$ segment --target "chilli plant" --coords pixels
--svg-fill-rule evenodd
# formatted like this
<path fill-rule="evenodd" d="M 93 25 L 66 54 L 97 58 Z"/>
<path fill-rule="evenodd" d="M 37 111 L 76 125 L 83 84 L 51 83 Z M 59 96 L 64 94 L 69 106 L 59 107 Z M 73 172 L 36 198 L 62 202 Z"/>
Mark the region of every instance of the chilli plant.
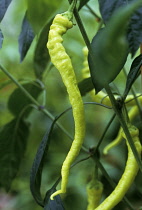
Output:
<path fill-rule="evenodd" d="M 43 209 L 48 210 L 79 209 L 96 210 L 129 209 L 134 210 L 141 209 L 142 187 L 141 177 L 142 171 L 141 151 L 142 109 L 141 81 L 142 61 L 142 0 L 65 0 L 58 1 L 40 0 L 34 2 L 30 0 L 18 2 L 13 0 L 0 0 L 0 19 L 1 23 L 0 36 L 1 57 L 0 68 L 1 81 L 0 86 L 1 97 L 0 106 L 1 115 L 0 144 L 0 197 L 9 195 L 9 200 L 5 206 L 0 198 L 0 206 L 4 209 Z M 6 35 L 11 30 L 18 39 L 20 62 L 16 60 L 15 48 L 11 44 L 16 40 Z M 21 29 L 20 35 L 15 35 L 20 24 Z M 14 204 L 10 204 L 11 200 L 15 200 Z"/>

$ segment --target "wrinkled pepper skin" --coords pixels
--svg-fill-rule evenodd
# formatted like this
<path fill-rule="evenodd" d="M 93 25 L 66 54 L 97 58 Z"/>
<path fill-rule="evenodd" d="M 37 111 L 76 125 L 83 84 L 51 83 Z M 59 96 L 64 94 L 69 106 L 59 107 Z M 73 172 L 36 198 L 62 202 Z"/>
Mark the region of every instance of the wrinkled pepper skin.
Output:
<path fill-rule="evenodd" d="M 74 140 L 68 153 L 66 158 L 63 163 L 61 171 L 62 180 L 61 183 L 61 189 L 57 191 L 53 194 L 51 195 L 51 199 L 52 199 L 57 195 L 61 193 L 65 193 L 68 180 L 70 167 L 73 162 L 77 156 L 81 148 L 84 139 L 85 133 L 85 123 L 84 108 L 83 103 L 80 92 L 77 85 L 77 82 L 72 63 L 70 58 L 66 52 L 64 46 L 62 45 L 63 39 L 62 37 L 64 33 L 65 34 L 68 29 L 72 28 L 73 24 L 69 19 L 65 13 L 64 14 L 60 14 L 56 15 L 50 28 L 48 41 L 47 46 L 51 59 L 51 60 L 54 65 L 58 70 L 62 78 L 63 82 L 66 87 L 69 97 L 70 102 L 72 106 L 73 115 L 75 124 L 75 133 Z"/>
<path fill-rule="evenodd" d="M 96 180 L 90 180 L 92 181 L 88 183 L 86 189 L 87 193 L 88 203 L 87 210 L 93 210 L 97 207 L 98 207 L 99 204 L 102 197 L 103 189 L 103 185 L 100 181 Z"/>
<path fill-rule="evenodd" d="M 101 210 L 105 209 L 106 210 L 110 210 L 114 208 L 123 198 L 126 193 L 131 186 L 138 172 L 139 168 L 138 164 L 126 138 L 125 134 L 122 130 L 122 135 L 126 140 L 127 145 L 128 149 L 128 157 L 125 169 L 123 174 L 121 178 L 113 192 L 94 210 Z M 139 155 L 140 157 L 141 153 L 141 146 L 139 138 L 139 131 L 135 126 L 131 125 L 130 124 L 129 131 L 132 137 L 134 144 Z"/>

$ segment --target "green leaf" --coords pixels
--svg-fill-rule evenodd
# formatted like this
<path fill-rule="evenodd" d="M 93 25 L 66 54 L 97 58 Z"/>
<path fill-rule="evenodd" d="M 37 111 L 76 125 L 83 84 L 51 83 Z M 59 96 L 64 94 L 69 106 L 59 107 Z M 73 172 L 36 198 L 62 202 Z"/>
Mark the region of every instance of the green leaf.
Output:
<path fill-rule="evenodd" d="M 2 48 L 2 46 L 4 38 L 1 28 L 0 31 L 0 48 Z"/>
<path fill-rule="evenodd" d="M 1 0 L 0 3 L 0 23 L 4 17 L 7 10 L 12 0 Z"/>
<path fill-rule="evenodd" d="M 35 200 L 39 205 L 43 207 L 44 205 L 43 199 L 41 195 L 40 189 L 41 183 L 41 179 L 43 167 L 45 152 L 47 156 L 47 153 L 49 148 L 50 142 L 50 136 L 53 129 L 54 123 L 51 126 L 50 130 L 47 131 L 44 136 L 40 144 L 38 149 L 34 160 L 33 163 L 31 171 L 30 180 L 30 186 L 31 192 Z"/>
<path fill-rule="evenodd" d="M 133 2 L 127 6 L 120 9 L 116 11 L 116 12 L 111 18 L 105 28 L 100 30 L 97 35 L 93 38 L 93 40 L 91 44 L 92 48 L 92 52 L 89 52 L 89 65 L 91 73 L 92 80 L 97 93 L 107 85 L 114 80 L 119 73 L 123 67 L 126 61 L 128 53 L 128 43 L 126 39 L 126 31 L 129 18 L 130 18 L 134 11 L 142 5 L 142 0 L 138 0 L 140 1 Z"/>
<path fill-rule="evenodd" d="M 26 12 L 24 17 L 23 19 L 21 31 L 18 39 L 19 47 L 20 59 L 21 63 L 24 59 L 31 45 L 34 38 L 34 34 L 30 24 L 27 18 L 27 12 Z"/>
<path fill-rule="evenodd" d="M 30 104 L 31 104 L 31 102 L 29 98 L 25 96 L 25 95 L 21 90 L 20 88 L 16 88 L 10 96 L 8 102 L 8 108 L 12 113 L 13 115 L 18 116 L 24 108 Z M 42 89 L 39 83 L 37 82 L 33 83 L 28 83 L 23 85 L 24 89 L 25 88 L 36 100 L 37 98 L 42 91 Z M 32 109 L 33 108 L 28 108 L 25 112 L 24 114 L 27 116 L 30 112 Z"/>
<path fill-rule="evenodd" d="M 28 12 L 29 21 L 30 21 L 36 34 L 40 33 L 39 32 L 43 27 L 51 18 L 55 13 L 57 9 L 59 9 L 61 5 L 62 1 L 62 0 L 59 1 L 55 0 L 37 0 L 35 1 L 31 0 L 27 0 Z"/>
<path fill-rule="evenodd" d="M 133 15 L 131 17 L 128 24 L 129 24 L 127 33 L 127 37 L 129 44 L 129 51 L 132 55 L 133 58 L 135 54 L 139 47 L 142 42 L 142 20 L 141 22 L 142 16 L 142 7 L 139 8 L 139 9 L 135 11 Z M 99 4 L 100 12 L 102 16 L 103 20 L 104 23 L 107 24 L 107 22 L 110 18 L 116 11 L 119 7 L 124 7 L 131 3 L 131 2 L 135 0 L 99 0 Z"/>
<path fill-rule="evenodd" d="M 127 77 L 126 85 L 125 90 L 123 96 L 123 100 L 124 98 L 124 101 L 127 96 L 133 84 L 140 74 L 140 69 L 142 65 L 142 54 L 140 54 L 140 55 L 136 57 L 132 63 L 129 73 Z"/>
<path fill-rule="evenodd" d="M 52 20 L 48 22 L 43 28 L 39 36 L 39 38 L 35 49 L 34 58 L 34 69 L 36 77 L 40 79 L 40 80 L 42 79 L 42 75 L 47 65 L 50 60 L 50 57 L 48 52 L 47 47 L 48 34 Z"/>
<path fill-rule="evenodd" d="M 94 87 L 90 76 L 89 78 L 87 78 L 78 83 L 78 87 L 82 96 L 86 95 L 86 93 L 87 93 L 93 89 Z"/>
<path fill-rule="evenodd" d="M 56 117 L 54 121 L 52 122 L 50 127 L 45 134 L 40 144 L 38 149 L 34 160 L 32 166 L 30 177 L 30 189 L 33 196 L 35 200 L 40 206 L 44 207 L 44 200 L 46 200 L 50 197 L 48 197 L 50 190 L 51 190 L 55 189 L 61 178 L 61 177 L 58 179 L 51 189 L 48 189 L 45 197 L 47 197 L 44 199 L 42 198 L 40 190 L 41 182 L 42 172 L 44 164 L 45 155 L 47 155 L 50 144 L 51 137 L 54 126 L 57 120 L 68 111 L 72 108 L 69 108 Z"/>
<path fill-rule="evenodd" d="M 24 121 L 19 121 L 19 123 L 16 122 L 18 122 L 17 119 L 14 119 L 3 127 L 0 131 L 0 187 L 2 187 L 6 189 L 7 190 L 9 190 L 12 182 L 15 177 L 16 176 L 22 159 L 26 149 L 28 134 L 29 136 L 29 131 L 28 127 L 25 123 Z"/>

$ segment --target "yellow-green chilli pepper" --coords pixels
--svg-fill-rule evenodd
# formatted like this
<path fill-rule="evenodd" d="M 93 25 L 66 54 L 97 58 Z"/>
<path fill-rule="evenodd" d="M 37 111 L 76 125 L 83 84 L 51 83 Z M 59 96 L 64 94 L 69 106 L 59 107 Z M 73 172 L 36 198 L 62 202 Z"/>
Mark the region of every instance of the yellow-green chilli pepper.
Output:
<path fill-rule="evenodd" d="M 103 189 L 103 185 L 100 181 L 96 180 L 91 180 L 87 185 L 86 189 L 87 193 L 88 203 L 87 210 L 93 210 L 99 205 L 102 195 Z"/>
<path fill-rule="evenodd" d="M 119 130 L 118 134 L 116 138 L 117 139 L 115 139 L 106 146 L 103 151 L 103 154 L 106 154 L 104 155 L 108 154 L 108 151 L 119 144 L 122 140 L 123 139 L 122 132 L 122 126 Z M 137 106 L 136 105 L 132 107 L 128 113 L 128 115 L 131 123 L 133 120 L 137 115 L 139 111 Z"/>
<path fill-rule="evenodd" d="M 57 191 L 51 195 L 51 200 L 53 200 L 56 195 L 66 192 L 66 188 L 68 180 L 69 173 L 70 167 L 74 160 L 77 156 L 81 148 L 85 134 L 85 125 L 84 108 L 83 103 L 79 89 L 78 89 L 76 77 L 74 71 L 71 60 L 62 44 L 63 40 L 62 38 L 63 34 L 65 34 L 68 29 L 72 28 L 73 24 L 70 20 L 70 13 L 63 13 L 65 14 L 60 14 L 56 15 L 50 28 L 47 46 L 51 59 L 52 62 L 58 70 L 67 89 L 67 90 L 69 97 L 70 102 L 72 106 L 73 114 L 75 125 L 75 133 L 74 140 L 69 151 L 65 160 L 63 163 L 61 171 L 62 180 L 61 183 L 61 189 Z"/>
<path fill-rule="evenodd" d="M 117 137 L 104 148 L 103 153 L 104 155 L 108 154 L 108 151 L 119 144 L 122 140 L 123 139 L 122 134 L 122 128 L 120 128 L 118 133 Z"/>
<path fill-rule="evenodd" d="M 118 184 L 112 193 L 94 210 L 101 210 L 105 209 L 106 210 L 110 210 L 113 208 L 121 201 L 128 190 L 133 182 L 136 176 L 139 169 L 139 167 L 131 149 L 127 140 L 126 141 L 128 149 L 128 157 L 126 165 L 125 170 Z M 139 131 L 135 126 L 131 125 L 129 125 L 129 131 L 132 137 L 134 144 L 139 155 L 140 157 L 141 153 L 141 146 L 139 138 Z M 122 137 L 126 139 L 125 133 L 123 131 L 122 133 Z"/>
<path fill-rule="evenodd" d="M 87 78 L 91 77 L 90 76 L 90 72 L 88 62 L 88 58 L 87 60 L 88 56 L 88 49 L 86 45 L 85 48 L 84 46 L 82 50 L 84 55 L 83 67 L 82 71 L 82 75 L 84 79 Z"/>

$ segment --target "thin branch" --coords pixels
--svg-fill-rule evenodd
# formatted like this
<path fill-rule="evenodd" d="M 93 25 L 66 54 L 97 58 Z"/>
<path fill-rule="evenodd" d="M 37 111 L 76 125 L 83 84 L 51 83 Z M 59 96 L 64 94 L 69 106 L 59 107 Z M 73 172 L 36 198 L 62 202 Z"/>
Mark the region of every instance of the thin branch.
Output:
<path fill-rule="evenodd" d="M 100 22 L 102 20 L 100 16 L 96 14 L 97 13 L 93 10 L 92 9 L 87 3 L 86 6 L 90 11 L 92 15 L 94 15 L 97 20 L 97 22 Z"/>
<path fill-rule="evenodd" d="M 123 129 L 127 139 L 132 150 L 138 164 L 141 171 L 142 173 L 142 163 L 137 151 L 134 145 L 134 143 L 131 136 L 126 123 L 122 114 L 122 112 L 120 108 L 119 108 L 113 95 L 109 86 L 110 85 L 106 85 L 105 87 L 107 94 L 108 94 L 112 104 L 114 110 L 116 114 Z"/>
<path fill-rule="evenodd" d="M 33 104 L 37 106 L 41 112 L 42 112 L 47 116 L 53 121 L 55 120 L 55 118 L 49 111 L 39 104 L 37 100 L 33 97 L 29 93 L 14 77 L 10 74 L 6 68 L 4 68 L 0 63 L 0 69 L 14 82 L 20 89 L 25 95 L 25 96 L 29 98 Z M 58 122 L 56 124 L 68 137 L 72 140 L 73 138 L 63 126 Z"/>
<path fill-rule="evenodd" d="M 135 101 L 139 111 L 141 119 L 142 119 L 142 110 L 141 105 L 137 97 L 136 98 L 136 94 L 135 91 L 133 87 L 131 87 L 131 90 L 133 95 L 135 99 Z M 123 68 L 123 71 L 126 78 L 127 78 L 127 75 L 126 70 L 127 69 Z"/>
<path fill-rule="evenodd" d="M 96 145 L 95 150 L 96 152 L 99 148 L 107 132 L 109 128 L 116 116 L 116 114 L 114 113 L 111 118 L 106 127 L 101 137 L 98 142 L 97 147 Z"/>

